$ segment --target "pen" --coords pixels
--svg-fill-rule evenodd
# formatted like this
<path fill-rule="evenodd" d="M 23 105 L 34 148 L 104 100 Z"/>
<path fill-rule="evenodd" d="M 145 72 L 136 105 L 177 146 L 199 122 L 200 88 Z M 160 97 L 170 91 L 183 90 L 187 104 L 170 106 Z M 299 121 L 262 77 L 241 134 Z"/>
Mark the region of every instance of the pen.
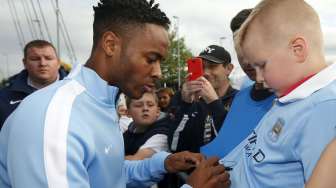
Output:
<path fill-rule="evenodd" d="M 230 171 L 234 169 L 231 167 L 225 167 L 225 171 Z"/>

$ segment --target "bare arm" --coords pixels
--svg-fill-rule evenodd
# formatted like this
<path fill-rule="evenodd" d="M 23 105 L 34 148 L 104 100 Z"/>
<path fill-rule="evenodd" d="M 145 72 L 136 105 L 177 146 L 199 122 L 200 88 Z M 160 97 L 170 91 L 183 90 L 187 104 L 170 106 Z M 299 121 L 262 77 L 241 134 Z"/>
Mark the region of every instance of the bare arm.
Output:
<path fill-rule="evenodd" d="M 315 168 L 312 175 L 307 183 L 306 182 L 305 188 L 335 188 L 336 186 L 336 180 L 335 176 L 336 172 L 336 140 L 333 140 L 328 146 L 322 154 L 320 159 Z"/>

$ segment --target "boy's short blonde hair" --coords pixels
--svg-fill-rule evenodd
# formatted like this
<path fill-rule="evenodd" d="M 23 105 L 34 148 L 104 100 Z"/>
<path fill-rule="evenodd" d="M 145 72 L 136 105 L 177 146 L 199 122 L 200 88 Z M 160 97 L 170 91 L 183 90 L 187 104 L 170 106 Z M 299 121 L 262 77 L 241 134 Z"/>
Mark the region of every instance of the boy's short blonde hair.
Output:
<path fill-rule="evenodd" d="M 276 46 L 279 42 L 287 42 L 297 35 L 302 35 L 307 39 L 309 43 L 308 45 L 315 50 L 323 50 L 323 40 L 319 17 L 313 8 L 303 0 L 263 0 L 256 6 L 238 31 L 234 33 L 234 40 L 237 53 L 241 54 L 243 45 L 252 23 L 253 24 L 257 24 L 260 28 L 259 30 L 268 44 L 272 44 Z"/>

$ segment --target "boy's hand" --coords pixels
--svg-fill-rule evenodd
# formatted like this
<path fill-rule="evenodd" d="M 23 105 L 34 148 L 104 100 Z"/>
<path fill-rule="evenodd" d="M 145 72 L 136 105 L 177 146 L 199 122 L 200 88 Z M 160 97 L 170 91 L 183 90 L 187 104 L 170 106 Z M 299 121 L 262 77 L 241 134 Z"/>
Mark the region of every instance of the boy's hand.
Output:
<path fill-rule="evenodd" d="M 229 187 L 231 183 L 229 177 L 229 173 L 226 172 L 223 165 L 218 164 L 218 158 L 213 157 L 200 163 L 190 176 L 189 176 L 186 183 L 194 188 L 227 188 Z"/>
<path fill-rule="evenodd" d="M 189 170 L 189 169 L 194 167 L 201 163 L 205 159 L 203 155 L 198 153 L 193 153 L 186 151 L 177 153 L 173 154 L 170 154 L 165 160 L 165 166 L 166 170 L 170 173 L 175 173 L 177 172 Z"/>

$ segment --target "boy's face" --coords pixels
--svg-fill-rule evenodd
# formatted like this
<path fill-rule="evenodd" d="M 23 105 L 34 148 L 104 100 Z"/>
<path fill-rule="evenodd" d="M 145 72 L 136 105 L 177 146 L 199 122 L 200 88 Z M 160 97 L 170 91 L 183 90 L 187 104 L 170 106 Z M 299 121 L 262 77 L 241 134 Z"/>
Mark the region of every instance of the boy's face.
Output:
<path fill-rule="evenodd" d="M 168 34 L 164 27 L 153 24 L 146 24 L 144 27 L 136 28 L 132 36 L 127 43 L 123 47 L 119 57 L 118 71 L 113 71 L 114 75 L 118 77 L 117 85 L 126 95 L 132 98 L 140 98 L 143 93 L 153 91 L 155 86 L 155 82 L 161 77 L 161 72 L 160 65 L 163 60 L 167 54 L 168 47 L 169 43 Z"/>
<path fill-rule="evenodd" d="M 134 122 L 136 126 L 146 126 L 150 125 L 156 121 L 160 114 L 160 111 L 157 103 L 152 93 L 144 93 L 144 94 L 141 98 L 136 100 L 132 99 L 131 103 L 130 103 L 128 111 L 129 115 L 133 118 L 133 122 Z"/>
<path fill-rule="evenodd" d="M 283 42 L 276 45 L 269 43 L 265 42 L 264 38 L 252 24 L 246 35 L 242 48 L 244 57 L 248 63 L 255 68 L 256 72 L 256 81 L 261 83 L 264 82 L 271 88 L 273 89 L 277 96 L 281 96 L 286 93 L 289 88 L 298 81 L 297 79 L 300 71 L 292 55 L 290 46 L 286 45 L 286 41 Z"/>

